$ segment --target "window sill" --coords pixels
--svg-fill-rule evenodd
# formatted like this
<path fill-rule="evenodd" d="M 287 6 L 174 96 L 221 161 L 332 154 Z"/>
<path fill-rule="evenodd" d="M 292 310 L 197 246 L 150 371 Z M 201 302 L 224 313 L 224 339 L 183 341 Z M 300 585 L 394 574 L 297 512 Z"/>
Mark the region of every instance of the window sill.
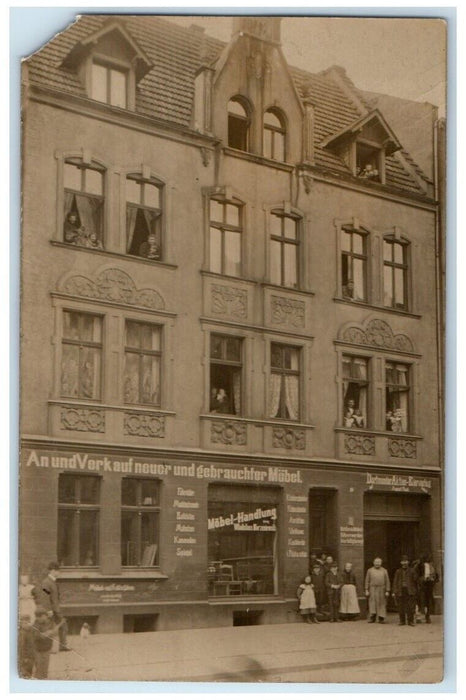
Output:
<path fill-rule="evenodd" d="M 236 281 L 240 283 L 246 283 L 252 285 L 256 285 L 258 281 L 241 276 L 235 276 L 211 271 L 204 269 L 200 270 L 202 276 L 211 277 L 215 279 L 223 279 L 227 280 Z"/>
<path fill-rule="evenodd" d="M 418 314 L 404 310 L 372 304 L 368 302 L 361 300 L 361 301 L 342 298 L 343 297 L 334 297 L 332 300 L 338 303 L 346 304 L 354 306 L 359 306 L 365 308 L 367 308 L 403 316 L 419 319 L 423 317 L 419 314 Z"/>
<path fill-rule="evenodd" d="M 285 162 L 267 158 L 261 155 L 233 148 L 229 146 L 224 146 L 223 151 L 225 155 L 227 155 L 275 169 L 287 172 L 293 172 L 294 166 Z"/>
<path fill-rule="evenodd" d="M 103 249 L 82 247 L 55 240 L 50 240 L 50 243 L 54 246 L 76 251 L 109 256 L 141 263 L 152 266 L 156 265 L 173 269 L 177 269 L 178 265 L 161 260 L 154 260 L 140 257 Z"/>
<path fill-rule="evenodd" d="M 314 429 L 316 425 L 285 419 L 257 419 L 244 417 L 232 414 L 223 414 L 210 413 L 206 414 L 200 414 L 200 420 L 213 420 L 236 421 L 258 425 L 285 426 L 292 428 L 299 428 Z"/>
<path fill-rule="evenodd" d="M 122 568 L 119 573 L 107 574 L 103 574 L 100 570 L 72 568 L 68 569 L 62 568 L 60 570 L 59 580 L 92 579 L 99 579 L 103 580 L 114 579 L 168 579 L 168 576 L 156 568 L 152 570 L 148 569 L 128 569 Z"/>
<path fill-rule="evenodd" d="M 64 405 L 72 407 L 86 408 L 107 410 L 124 411 L 130 411 L 145 412 L 151 415 L 155 414 L 160 415 L 175 416 L 176 412 L 175 411 L 154 407 L 149 407 L 146 405 L 139 405 L 133 404 L 129 405 L 123 404 L 116 405 L 99 402 L 98 400 L 95 401 L 65 398 L 61 399 L 48 399 L 48 405 Z"/>
<path fill-rule="evenodd" d="M 269 289 L 279 290 L 282 292 L 288 292 L 298 294 L 315 297 L 315 292 L 301 288 L 297 287 L 290 287 L 282 285 L 279 285 L 268 282 L 260 282 L 261 286 L 265 288 L 271 288 Z"/>
<path fill-rule="evenodd" d="M 337 427 L 334 429 L 336 433 L 337 432 L 351 433 L 355 435 L 366 434 L 373 436 L 378 436 L 396 439 L 405 439 L 422 440 L 423 436 L 417 434 L 398 432 L 385 431 L 379 430 L 375 430 L 368 428 L 353 428 Z"/>

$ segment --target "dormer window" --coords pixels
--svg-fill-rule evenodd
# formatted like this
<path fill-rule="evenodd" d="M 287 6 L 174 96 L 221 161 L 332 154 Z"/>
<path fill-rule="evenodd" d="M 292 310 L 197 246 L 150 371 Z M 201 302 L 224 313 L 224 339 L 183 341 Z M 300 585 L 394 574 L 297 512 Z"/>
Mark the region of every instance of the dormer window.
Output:
<path fill-rule="evenodd" d="M 270 109 L 265 112 L 264 117 L 263 142 L 263 155 L 267 158 L 280 161 L 285 161 L 285 128 L 283 115 L 275 109 Z"/>
<path fill-rule="evenodd" d="M 126 109 L 128 100 L 127 98 L 128 90 L 128 75 L 126 71 L 117 68 L 113 66 L 94 61 L 92 64 L 91 79 L 91 98 L 95 100 Z"/>
<path fill-rule="evenodd" d="M 228 145 L 233 148 L 244 151 L 249 151 L 249 132 L 250 120 L 249 111 L 246 106 L 245 101 L 240 98 L 236 97 L 230 100 L 228 104 Z"/>
<path fill-rule="evenodd" d="M 384 154 L 382 149 L 358 142 L 356 144 L 356 175 L 360 178 L 380 182 L 382 181 L 381 177 L 384 167 Z"/>

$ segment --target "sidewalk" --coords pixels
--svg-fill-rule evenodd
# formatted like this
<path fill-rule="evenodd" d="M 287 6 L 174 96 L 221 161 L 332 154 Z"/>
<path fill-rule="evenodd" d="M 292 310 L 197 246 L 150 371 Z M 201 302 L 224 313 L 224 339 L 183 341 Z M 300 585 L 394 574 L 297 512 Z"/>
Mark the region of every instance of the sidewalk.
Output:
<path fill-rule="evenodd" d="M 431 625 L 419 624 L 415 627 L 398 627 L 396 616 L 390 616 L 385 625 L 369 625 L 366 620 L 338 624 L 324 623 L 313 625 L 301 623 L 152 632 L 147 633 L 95 635 L 85 640 L 75 637 L 68 638 L 73 652 L 53 654 L 50 663 L 49 678 L 58 680 L 175 681 L 274 682 L 288 679 L 294 674 L 304 681 L 305 677 L 324 681 L 328 668 L 341 669 L 344 682 L 351 682 L 352 672 L 362 665 L 399 662 L 405 665 L 415 659 L 417 666 L 424 664 L 426 675 L 424 682 L 438 682 L 442 679 L 443 619 L 439 616 L 434 617 Z M 361 682 L 361 668 L 354 676 L 354 682 Z M 409 678 L 394 679 L 389 682 L 409 682 Z"/>

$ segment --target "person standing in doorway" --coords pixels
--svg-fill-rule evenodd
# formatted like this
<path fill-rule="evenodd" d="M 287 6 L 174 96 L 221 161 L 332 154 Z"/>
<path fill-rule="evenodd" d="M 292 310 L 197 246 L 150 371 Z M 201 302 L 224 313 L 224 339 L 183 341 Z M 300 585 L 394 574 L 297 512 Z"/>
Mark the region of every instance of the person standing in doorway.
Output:
<path fill-rule="evenodd" d="M 48 574 L 43 580 L 38 591 L 38 603 L 46 610 L 53 621 L 58 628 L 59 638 L 59 651 L 71 651 L 67 644 L 67 628 L 66 621 L 61 614 L 59 588 L 57 581 L 59 574 L 59 566 L 57 562 L 51 562 L 48 566 Z"/>
<path fill-rule="evenodd" d="M 369 618 L 368 622 L 373 623 L 377 621 L 384 624 L 386 615 L 386 601 L 390 593 L 390 583 L 388 573 L 386 569 L 382 567 L 382 558 L 376 557 L 373 562 L 373 566 L 367 570 L 365 581 L 365 592 L 369 605 Z"/>
<path fill-rule="evenodd" d="M 419 604 L 421 614 L 425 614 L 425 623 L 431 624 L 431 615 L 434 611 L 434 597 L 433 593 L 435 584 L 440 579 L 434 565 L 430 554 L 424 554 L 421 558 L 419 563 L 416 568 L 417 577 L 419 589 Z"/>
<path fill-rule="evenodd" d="M 409 567 L 409 560 L 407 555 L 402 555 L 400 560 L 401 568 L 398 568 L 395 574 L 393 585 L 393 594 L 396 598 L 399 615 L 399 625 L 402 626 L 407 622 L 409 626 L 415 626 L 414 617 L 417 588 L 417 576 L 415 571 Z"/>
<path fill-rule="evenodd" d="M 325 597 L 326 593 L 325 588 L 325 577 L 324 573 L 320 564 L 316 561 L 313 565 L 311 575 L 311 581 L 313 585 L 316 602 L 317 612 L 321 615 L 323 612 L 323 607 L 325 604 Z"/>
<path fill-rule="evenodd" d="M 342 573 L 342 584 L 339 610 L 341 619 L 346 620 L 353 620 L 360 615 L 360 611 L 356 587 L 356 580 L 355 575 L 352 569 L 352 563 L 347 562 Z"/>

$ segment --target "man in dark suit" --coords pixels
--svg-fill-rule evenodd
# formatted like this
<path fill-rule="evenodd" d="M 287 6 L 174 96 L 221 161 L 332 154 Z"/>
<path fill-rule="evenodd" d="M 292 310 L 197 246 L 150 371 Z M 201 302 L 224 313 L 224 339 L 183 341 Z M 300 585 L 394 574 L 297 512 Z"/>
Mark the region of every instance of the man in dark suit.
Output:
<path fill-rule="evenodd" d="M 417 576 L 415 570 L 409 567 L 409 558 L 403 554 L 400 561 L 401 567 L 396 571 L 393 584 L 393 593 L 397 601 L 399 616 L 399 625 L 405 625 L 407 620 L 409 626 L 415 626 L 414 620 L 414 616 L 417 588 Z"/>
<path fill-rule="evenodd" d="M 37 591 L 36 602 L 45 608 L 56 625 L 62 623 L 58 629 L 59 637 L 59 651 L 71 651 L 67 644 L 67 628 L 66 621 L 62 622 L 63 618 L 61 614 L 60 605 L 59 589 L 57 581 L 59 574 L 59 566 L 57 562 L 51 562 L 48 566 L 48 574 L 43 580 L 40 585 L 40 589 Z"/>

